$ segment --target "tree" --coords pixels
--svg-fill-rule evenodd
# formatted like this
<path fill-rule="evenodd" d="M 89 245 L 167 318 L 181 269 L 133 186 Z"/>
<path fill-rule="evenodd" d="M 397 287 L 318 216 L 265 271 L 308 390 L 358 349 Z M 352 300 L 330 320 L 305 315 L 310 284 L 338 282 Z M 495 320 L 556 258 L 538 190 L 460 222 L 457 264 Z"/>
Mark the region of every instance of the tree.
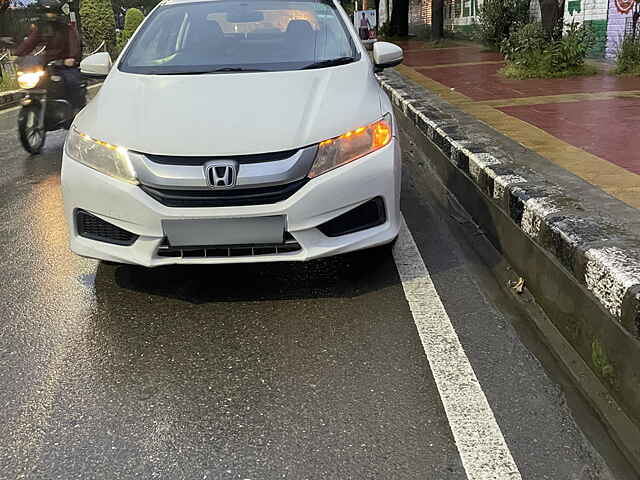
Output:
<path fill-rule="evenodd" d="M 562 17 L 564 12 L 560 10 L 560 6 L 557 0 L 539 0 L 542 20 L 542 24 L 548 36 L 551 36 L 554 32 L 559 21 Z"/>
<path fill-rule="evenodd" d="M 9 39 L 19 42 L 30 30 L 31 23 L 37 12 L 37 5 L 33 2 L 22 0 L 0 0 L 0 48 L 1 50 Z"/>
<path fill-rule="evenodd" d="M 478 38 L 486 45 L 495 50 L 499 50 L 502 41 L 508 37 L 514 25 L 524 24 L 529 22 L 529 0 L 485 0 L 478 10 Z"/>
<path fill-rule="evenodd" d="M 640 0 L 636 0 L 634 7 L 634 10 L 632 16 L 632 38 L 636 39 L 638 21 L 640 20 Z"/>
<path fill-rule="evenodd" d="M 122 7 L 126 10 L 132 8 L 137 8 L 145 14 L 149 13 L 159 2 L 161 0 L 111 0 L 111 2 L 114 13 L 118 13 Z"/>
<path fill-rule="evenodd" d="M 80 14 L 82 25 L 82 37 L 85 48 L 87 52 L 91 52 L 98 48 L 103 41 L 106 43 L 106 47 L 109 52 L 113 52 L 115 48 L 115 20 L 113 11 L 109 0 L 81 0 Z"/>
<path fill-rule="evenodd" d="M 393 5 L 390 23 L 390 32 L 391 36 L 408 36 L 408 24 L 409 4 L 409 0 L 394 0 Z"/>
<path fill-rule="evenodd" d="M 143 20 L 144 18 L 143 12 L 136 8 L 129 8 L 126 12 L 124 23 L 124 27 L 123 31 L 119 33 L 117 41 L 117 54 L 119 54 Z"/>
<path fill-rule="evenodd" d="M 432 7 L 432 20 L 431 41 L 439 41 L 443 39 L 444 35 L 444 0 L 433 0 Z"/>
<path fill-rule="evenodd" d="M 131 37 L 135 31 L 142 22 L 144 18 L 143 12 L 136 8 L 131 8 L 127 10 L 125 17 L 124 29 L 123 33 L 127 35 L 127 39 Z"/>

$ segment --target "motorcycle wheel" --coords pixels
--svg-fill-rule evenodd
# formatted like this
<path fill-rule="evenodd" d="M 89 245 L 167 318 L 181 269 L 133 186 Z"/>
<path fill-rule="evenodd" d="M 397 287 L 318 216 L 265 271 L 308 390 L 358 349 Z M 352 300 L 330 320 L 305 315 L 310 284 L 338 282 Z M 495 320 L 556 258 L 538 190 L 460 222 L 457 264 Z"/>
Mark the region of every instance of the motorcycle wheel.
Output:
<path fill-rule="evenodd" d="M 18 122 L 19 138 L 24 149 L 31 154 L 39 154 L 44 144 L 46 136 L 46 132 L 43 126 L 38 126 L 40 115 L 40 106 L 34 106 L 23 107 L 18 118 Z"/>

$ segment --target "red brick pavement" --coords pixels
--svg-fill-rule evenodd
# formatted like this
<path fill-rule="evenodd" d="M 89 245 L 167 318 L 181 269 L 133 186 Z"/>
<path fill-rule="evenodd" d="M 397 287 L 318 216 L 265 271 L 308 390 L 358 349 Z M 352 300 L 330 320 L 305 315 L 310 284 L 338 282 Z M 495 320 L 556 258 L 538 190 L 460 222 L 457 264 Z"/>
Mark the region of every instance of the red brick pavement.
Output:
<path fill-rule="evenodd" d="M 556 104 L 544 104 L 538 105 L 501 107 L 500 110 L 538 127 L 571 144 L 596 155 L 635 173 L 640 175 L 640 150 L 638 137 L 640 125 L 640 99 L 632 98 L 616 98 L 605 100 L 595 100 Z"/>
<path fill-rule="evenodd" d="M 466 48 L 454 49 L 439 49 L 416 51 L 415 50 L 406 52 L 404 64 L 410 66 L 417 66 L 415 67 L 465 63 L 470 62 L 501 61 L 504 60 L 500 54 L 493 52 L 485 52 L 474 49 Z"/>
<path fill-rule="evenodd" d="M 454 88 L 461 93 L 475 100 L 490 100 L 576 93 L 593 93 L 600 92 L 640 90 L 640 79 L 633 77 L 618 77 L 611 75 L 600 75 L 559 79 L 510 80 L 498 75 L 498 71 L 504 64 L 485 64 L 431 69 L 422 69 L 416 65 L 412 67 L 422 74 L 447 86 Z"/>
<path fill-rule="evenodd" d="M 613 75 L 601 74 L 592 76 L 556 79 L 510 80 L 497 74 L 503 64 L 482 63 L 502 60 L 500 54 L 484 51 L 478 47 L 466 45 L 461 48 L 448 48 L 442 49 L 428 48 L 425 43 L 411 41 L 400 45 L 407 50 L 405 64 L 429 79 L 433 80 L 474 101 L 505 100 L 499 110 L 539 128 L 559 139 L 636 174 L 640 174 L 640 148 L 636 139 L 640 128 L 640 97 L 603 99 L 596 96 L 591 100 L 588 95 L 606 92 L 640 91 L 640 77 L 618 77 Z M 531 99 L 531 104 L 517 105 L 521 99 L 541 96 L 554 96 L 558 98 Z M 571 94 L 587 94 L 577 98 L 570 97 Z M 453 65 L 449 67 L 428 68 L 448 64 Z M 476 65 L 458 65 L 475 61 Z M 448 91 L 441 89 L 441 94 L 446 97 Z M 508 106 L 512 98 L 514 105 Z"/>

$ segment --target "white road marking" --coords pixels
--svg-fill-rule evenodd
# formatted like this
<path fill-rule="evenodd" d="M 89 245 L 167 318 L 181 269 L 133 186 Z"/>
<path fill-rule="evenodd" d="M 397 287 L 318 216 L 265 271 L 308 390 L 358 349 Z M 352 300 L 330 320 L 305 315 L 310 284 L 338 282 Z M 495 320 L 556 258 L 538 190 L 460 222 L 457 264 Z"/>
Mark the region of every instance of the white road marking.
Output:
<path fill-rule="evenodd" d="M 403 217 L 401 229 L 393 254 L 406 297 L 434 378 L 466 473 L 469 480 L 521 480 L 521 475 L 513 459 L 491 409 L 438 294 L 410 231 Z"/>

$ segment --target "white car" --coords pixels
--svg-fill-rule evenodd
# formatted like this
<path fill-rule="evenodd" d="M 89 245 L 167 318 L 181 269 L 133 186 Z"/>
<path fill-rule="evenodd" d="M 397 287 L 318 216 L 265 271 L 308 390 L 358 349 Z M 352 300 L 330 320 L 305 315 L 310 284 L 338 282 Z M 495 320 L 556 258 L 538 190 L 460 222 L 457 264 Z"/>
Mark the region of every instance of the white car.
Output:
<path fill-rule="evenodd" d="M 374 72 L 402 62 L 402 49 L 382 41 L 374 45 L 371 61 L 343 9 L 333 0 L 296 1 L 276 0 L 165 0 L 147 17 L 113 66 L 107 53 L 97 53 L 82 61 L 82 72 L 107 77 L 97 96 L 75 119 L 64 146 L 62 173 L 63 194 L 72 250 L 79 255 L 112 262 L 154 266 L 172 264 L 289 261 L 302 261 L 391 243 L 398 236 L 401 163 L 391 104 L 376 80 Z"/>

